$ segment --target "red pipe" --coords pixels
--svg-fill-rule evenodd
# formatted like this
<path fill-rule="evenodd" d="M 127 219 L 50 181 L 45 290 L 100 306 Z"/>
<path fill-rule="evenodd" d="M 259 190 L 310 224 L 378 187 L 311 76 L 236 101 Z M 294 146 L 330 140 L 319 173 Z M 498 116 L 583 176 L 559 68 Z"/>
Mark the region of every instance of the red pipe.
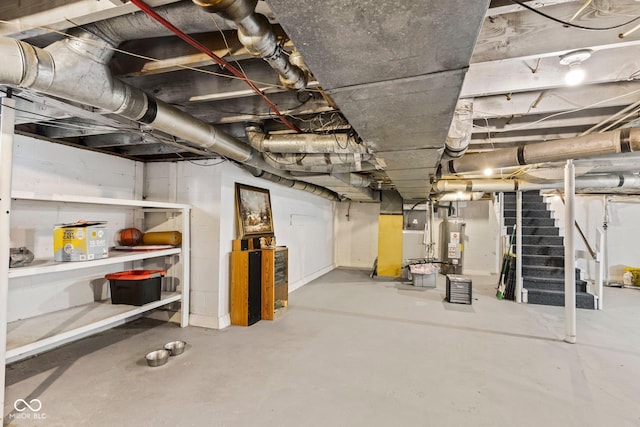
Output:
<path fill-rule="evenodd" d="M 188 35 L 155 12 L 154 10 L 141 0 L 131 0 L 132 3 L 149 16 L 171 31 L 183 40 L 203 53 L 209 56 L 212 60 L 220 65 L 224 69 L 228 69 L 233 74 L 244 81 L 259 95 L 260 95 L 270 108 L 287 127 L 299 133 L 302 133 L 299 128 L 291 123 L 281 114 L 277 108 L 259 88 L 243 74 L 229 63 L 212 52 L 211 50 Z"/>

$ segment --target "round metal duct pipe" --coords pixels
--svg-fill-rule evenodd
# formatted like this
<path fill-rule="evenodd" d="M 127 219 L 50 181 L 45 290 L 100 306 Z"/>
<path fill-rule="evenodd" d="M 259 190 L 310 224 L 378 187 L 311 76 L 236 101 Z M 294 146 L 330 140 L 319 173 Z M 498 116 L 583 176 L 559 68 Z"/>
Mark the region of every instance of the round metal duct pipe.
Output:
<path fill-rule="evenodd" d="M 581 159 L 605 155 L 640 151 L 640 128 L 630 128 L 596 134 L 592 134 L 568 139 L 556 140 L 516 147 L 495 150 L 484 153 L 474 153 L 440 164 L 439 175 L 479 171 L 489 168 L 495 169 L 499 168 L 520 166 L 540 163 L 565 161 L 571 159 Z"/>
<path fill-rule="evenodd" d="M 475 180 L 439 180 L 434 183 L 432 187 L 433 191 L 437 193 L 480 192 L 508 192 L 538 190 L 549 189 L 558 189 L 563 188 L 564 184 L 563 180 L 553 180 L 549 181 L 533 182 L 520 179 L 507 180 L 493 179 L 479 179 Z M 640 188 L 640 176 L 633 174 L 601 174 L 596 175 L 585 175 L 575 178 L 575 185 L 577 189 L 584 189 L 588 188 L 599 189 L 610 189 L 623 188 L 636 189 Z"/>
<path fill-rule="evenodd" d="M 261 152 L 280 153 L 359 153 L 363 154 L 368 152 L 367 147 L 363 144 L 358 144 L 355 139 L 350 135 L 345 133 L 325 134 L 282 134 L 276 135 L 270 134 L 266 134 L 257 126 L 248 126 L 245 131 L 246 136 L 249 143 L 252 147 Z"/>
<path fill-rule="evenodd" d="M 194 3 L 209 13 L 216 14 L 236 23 L 238 27 L 238 36 L 241 43 L 254 55 L 262 58 L 279 74 L 281 83 L 286 87 L 293 90 L 300 90 L 305 88 L 307 83 L 307 76 L 304 71 L 290 62 L 283 49 L 278 44 L 276 36 L 272 29 L 270 24 L 265 16 L 255 12 L 257 0 L 193 0 Z"/>

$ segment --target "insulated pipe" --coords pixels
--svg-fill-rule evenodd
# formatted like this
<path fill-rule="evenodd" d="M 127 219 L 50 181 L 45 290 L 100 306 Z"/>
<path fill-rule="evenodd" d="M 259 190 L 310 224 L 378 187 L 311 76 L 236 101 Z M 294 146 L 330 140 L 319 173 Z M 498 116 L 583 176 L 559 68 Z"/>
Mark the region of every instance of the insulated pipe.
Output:
<path fill-rule="evenodd" d="M 509 180 L 491 179 L 479 179 L 475 180 L 439 180 L 434 183 L 432 188 L 436 193 L 465 192 L 508 192 L 537 190 L 550 189 L 559 189 L 563 187 L 563 181 L 554 180 L 539 182 L 533 182 L 516 179 Z M 601 174 L 596 175 L 585 175 L 575 178 L 575 184 L 576 188 L 582 189 L 589 188 L 608 189 L 623 188 L 640 188 L 640 176 L 633 174 Z"/>
<path fill-rule="evenodd" d="M 359 161 L 366 161 L 374 157 L 370 154 L 314 154 L 274 153 L 264 153 L 264 159 L 267 164 L 276 169 L 283 170 L 313 172 L 339 172 L 341 168 L 333 168 L 337 166 L 349 166 L 348 170 L 341 170 L 344 172 L 358 171 L 356 163 Z"/>
<path fill-rule="evenodd" d="M 261 152 L 284 153 L 367 153 L 367 147 L 363 144 L 358 144 L 355 139 L 351 135 L 343 133 L 331 134 L 290 134 L 272 135 L 266 134 L 257 126 L 248 126 L 245 131 L 249 143 L 252 147 Z"/>
<path fill-rule="evenodd" d="M 473 128 L 473 104 L 471 99 L 464 99 L 457 102 L 453 118 L 445 142 L 445 154 L 451 157 L 457 158 L 462 156 L 465 152 L 470 144 Z"/>
<path fill-rule="evenodd" d="M 370 177 L 364 175 L 353 173 L 336 173 L 331 175 L 348 185 L 354 187 L 369 187 L 372 181 Z"/>
<path fill-rule="evenodd" d="M 436 196 L 435 199 L 440 202 L 457 201 L 471 201 L 480 200 L 484 196 L 484 192 L 474 192 L 470 193 L 464 192 L 463 194 L 459 194 L 457 193 L 443 193 Z"/>
<path fill-rule="evenodd" d="M 144 13 L 131 13 L 84 25 L 82 29 L 95 34 L 99 34 L 113 46 L 117 46 L 124 41 L 173 35 L 169 30 L 161 26 L 154 20 Z M 215 22 L 215 28 L 222 30 L 235 30 L 236 26 L 218 16 L 207 14 L 194 7 L 193 3 L 188 1 L 170 4 L 154 8 L 157 13 L 164 18 L 171 21 L 174 25 L 189 34 L 211 32 L 212 28 L 212 18 Z"/>
<path fill-rule="evenodd" d="M 336 194 L 329 190 L 315 185 L 304 182 L 281 177 L 255 168 L 249 167 L 248 169 L 253 175 L 285 186 L 302 190 L 321 196 L 332 201 L 340 201 Z"/>
<path fill-rule="evenodd" d="M 237 24 L 239 41 L 254 55 L 263 58 L 279 74 L 281 83 L 289 89 L 298 90 L 305 89 L 307 82 L 307 76 L 302 69 L 290 63 L 283 49 L 279 45 L 270 24 L 265 16 L 255 12 L 257 0 L 193 0 L 194 3 L 210 13 L 216 14 Z"/>
<path fill-rule="evenodd" d="M 640 151 L 640 128 L 626 128 L 613 131 L 539 143 L 516 147 L 494 150 L 489 152 L 468 154 L 458 159 L 451 160 L 440 165 L 440 173 L 453 174 L 483 170 L 489 167 L 493 169 L 548 162 L 564 161 L 568 159 L 580 159 L 612 154 Z"/>

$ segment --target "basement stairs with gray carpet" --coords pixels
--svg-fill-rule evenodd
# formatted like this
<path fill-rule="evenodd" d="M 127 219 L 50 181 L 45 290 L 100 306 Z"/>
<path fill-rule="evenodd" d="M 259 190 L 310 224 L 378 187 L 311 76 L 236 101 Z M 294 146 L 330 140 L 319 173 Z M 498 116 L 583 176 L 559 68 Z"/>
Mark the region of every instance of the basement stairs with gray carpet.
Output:
<path fill-rule="evenodd" d="M 522 213 L 522 267 L 523 287 L 528 291 L 528 303 L 557 306 L 564 306 L 564 243 L 550 211 L 542 196 L 537 191 L 523 192 Z M 587 282 L 579 279 L 581 273 L 576 268 L 576 308 L 595 309 L 595 296 L 586 292 Z M 516 220 L 516 193 L 504 193 L 504 222 L 510 237 Z"/>

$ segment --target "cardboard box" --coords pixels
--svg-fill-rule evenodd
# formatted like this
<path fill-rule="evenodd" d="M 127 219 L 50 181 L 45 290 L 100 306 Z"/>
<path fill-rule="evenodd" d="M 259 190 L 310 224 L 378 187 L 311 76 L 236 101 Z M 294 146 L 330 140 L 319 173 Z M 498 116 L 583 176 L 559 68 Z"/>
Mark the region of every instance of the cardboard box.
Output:
<path fill-rule="evenodd" d="M 108 257 L 108 235 L 106 221 L 100 221 L 88 222 L 80 221 L 80 222 L 69 224 L 58 224 L 54 226 L 53 234 L 54 240 L 54 261 L 83 261 L 106 258 Z"/>

